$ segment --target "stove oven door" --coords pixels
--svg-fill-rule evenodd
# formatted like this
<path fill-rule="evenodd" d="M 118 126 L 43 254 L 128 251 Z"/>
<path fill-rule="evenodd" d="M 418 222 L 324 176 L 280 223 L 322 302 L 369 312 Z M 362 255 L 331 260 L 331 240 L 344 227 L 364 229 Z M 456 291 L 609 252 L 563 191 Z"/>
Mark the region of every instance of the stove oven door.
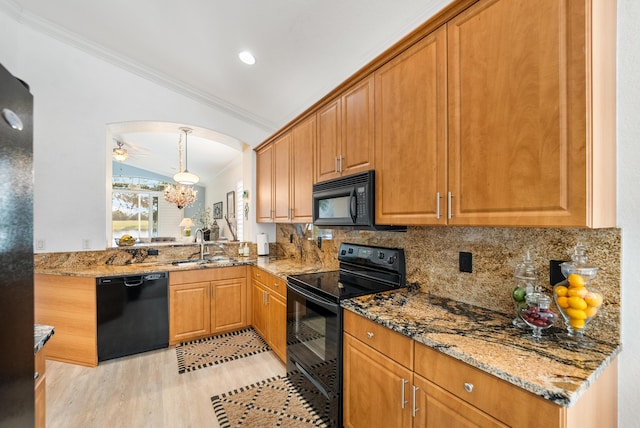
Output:
<path fill-rule="evenodd" d="M 341 367 L 342 351 L 341 339 L 342 331 L 342 310 L 338 303 L 329 301 L 293 284 L 289 283 L 287 289 L 287 360 L 288 378 L 329 426 L 339 426 L 340 416 Z"/>

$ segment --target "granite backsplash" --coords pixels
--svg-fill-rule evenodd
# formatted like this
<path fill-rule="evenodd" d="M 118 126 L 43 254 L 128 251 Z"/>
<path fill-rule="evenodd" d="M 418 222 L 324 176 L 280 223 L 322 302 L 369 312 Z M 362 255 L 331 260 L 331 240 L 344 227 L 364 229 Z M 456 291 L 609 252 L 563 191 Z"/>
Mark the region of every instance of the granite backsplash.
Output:
<path fill-rule="evenodd" d="M 515 283 L 513 277 L 516 264 L 521 262 L 525 252 L 529 249 L 544 291 L 550 295 L 549 266 L 551 260 L 569 260 L 577 241 L 585 243 L 590 263 L 599 267 L 599 271 L 591 286 L 601 291 L 605 297 L 605 304 L 586 330 L 588 335 L 606 340 L 620 340 L 621 242 L 621 232 L 619 228 L 596 229 L 581 229 L 457 227 L 409 227 L 406 232 L 385 232 L 342 230 L 321 231 L 300 225 L 277 224 L 277 258 L 288 258 L 321 264 L 327 268 L 338 268 L 337 251 L 342 242 L 359 243 L 380 246 L 405 248 L 407 268 L 407 281 L 418 285 L 425 292 L 509 314 L 514 312 L 511 293 Z M 473 273 L 459 272 L 459 252 L 471 252 L 473 259 Z M 324 235 L 319 249 L 317 235 Z"/>

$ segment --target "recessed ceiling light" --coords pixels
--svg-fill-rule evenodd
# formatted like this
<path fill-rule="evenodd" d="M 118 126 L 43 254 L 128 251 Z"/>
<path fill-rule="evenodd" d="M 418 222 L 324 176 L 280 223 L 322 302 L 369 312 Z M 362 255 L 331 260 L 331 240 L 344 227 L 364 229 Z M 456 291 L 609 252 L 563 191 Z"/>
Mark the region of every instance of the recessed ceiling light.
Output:
<path fill-rule="evenodd" d="M 254 56 L 248 51 L 243 51 L 238 54 L 238 55 L 241 61 L 245 63 L 246 64 L 251 65 L 255 64 L 256 61 Z"/>

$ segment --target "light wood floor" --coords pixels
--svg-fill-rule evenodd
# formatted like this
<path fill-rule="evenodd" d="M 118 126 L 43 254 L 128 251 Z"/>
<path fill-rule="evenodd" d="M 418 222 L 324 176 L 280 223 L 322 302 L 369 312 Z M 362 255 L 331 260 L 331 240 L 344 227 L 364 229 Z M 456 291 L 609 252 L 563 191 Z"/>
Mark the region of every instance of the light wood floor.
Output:
<path fill-rule="evenodd" d="M 156 428 L 219 427 L 210 400 L 212 396 L 271 377 L 285 374 L 286 367 L 271 351 L 183 374 L 178 374 L 175 347 L 101 363 L 95 369 L 47 360 L 46 375 L 46 408 L 48 428 L 92 428 L 107 427 L 129 428 L 152 427 Z"/>

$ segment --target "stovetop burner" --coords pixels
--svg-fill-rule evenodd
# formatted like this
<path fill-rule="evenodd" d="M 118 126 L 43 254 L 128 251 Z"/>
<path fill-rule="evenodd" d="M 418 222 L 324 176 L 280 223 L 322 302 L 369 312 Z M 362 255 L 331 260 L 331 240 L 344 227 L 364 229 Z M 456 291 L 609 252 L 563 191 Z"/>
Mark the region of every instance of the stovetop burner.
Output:
<path fill-rule="evenodd" d="M 306 290 L 330 300 L 338 302 L 342 300 L 399 288 L 405 286 L 405 264 L 404 253 L 403 249 L 397 249 L 351 244 L 342 244 L 339 252 L 340 270 L 294 275 L 288 275 L 289 282 Z"/>

